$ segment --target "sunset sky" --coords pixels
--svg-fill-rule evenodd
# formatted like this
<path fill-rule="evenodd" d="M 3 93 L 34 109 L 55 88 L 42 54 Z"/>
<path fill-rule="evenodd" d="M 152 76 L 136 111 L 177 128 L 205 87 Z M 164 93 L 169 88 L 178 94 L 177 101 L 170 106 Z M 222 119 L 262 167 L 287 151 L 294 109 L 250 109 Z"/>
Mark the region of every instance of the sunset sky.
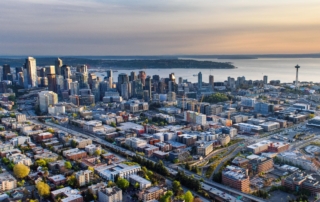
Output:
<path fill-rule="evenodd" d="M 0 55 L 155 55 L 178 54 L 260 54 L 293 53 L 320 53 L 320 0 L 270 0 L 266 1 L 258 0 L 131 0 L 0 0 Z"/>

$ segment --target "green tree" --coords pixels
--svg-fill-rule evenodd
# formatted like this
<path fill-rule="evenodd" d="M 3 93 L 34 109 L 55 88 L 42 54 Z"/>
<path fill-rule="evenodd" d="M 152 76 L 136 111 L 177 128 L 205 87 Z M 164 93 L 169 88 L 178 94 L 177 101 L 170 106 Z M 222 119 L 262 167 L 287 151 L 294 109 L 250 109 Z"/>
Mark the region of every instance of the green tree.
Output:
<path fill-rule="evenodd" d="M 94 172 L 94 168 L 90 166 L 89 165 L 88 170 L 89 170 L 93 172 Z"/>
<path fill-rule="evenodd" d="M 18 181 L 17 184 L 18 187 L 23 187 L 25 183 L 25 180 L 20 180 L 22 181 Z"/>
<path fill-rule="evenodd" d="M 173 192 L 171 191 L 167 191 L 167 193 L 161 197 L 159 201 L 162 202 L 170 202 L 171 197 L 173 196 Z"/>
<path fill-rule="evenodd" d="M 14 175 L 18 178 L 21 179 L 27 176 L 28 176 L 29 172 L 30 172 L 30 168 L 29 167 L 24 165 L 25 164 L 16 164 L 13 168 Z"/>
<path fill-rule="evenodd" d="M 67 161 L 66 161 L 64 165 L 65 165 L 65 168 L 70 169 L 72 168 L 72 166 L 71 162 Z"/>
<path fill-rule="evenodd" d="M 67 184 L 72 187 L 75 187 L 77 184 L 77 180 L 75 176 L 76 175 L 70 175 L 72 176 L 68 176 L 66 182 L 67 180 Z"/>
<path fill-rule="evenodd" d="M 47 162 L 43 159 L 38 159 L 36 162 L 37 167 L 38 166 L 45 167 L 47 166 Z"/>
<path fill-rule="evenodd" d="M 78 115 L 75 113 L 73 113 L 72 116 L 74 119 L 77 118 Z"/>
<path fill-rule="evenodd" d="M 187 191 L 184 196 L 185 202 L 193 202 L 194 198 L 193 194 L 189 191 Z"/>
<path fill-rule="evenodd" d="M 136 189 L 139 189 L 140 185 L 137 181 L 134 186 Z"/>
<path fill-rule="evenodd" d="M 101 154 L 101 149 L 97 149 L 94 153 L 95 156 L 100 156 Z"/>
<path fill-rule="evenodd" d="M 108 181 L 107 187 L 113 187 L 117 185 L 113 182 L 111 181 L 110 181 Z"/>
<path fill-rule="evenodd" d="M 44 182 L 41 181 L 37 183 L 36 186 L 37 189 L 40 196 L 45 197 L 49 196 L 50 194 L 50 186 Z"/>
<path fill-rule="evenodd" d="M 48 130 L 47 128 L 47 132 L 54 133 L 55 132 L 53 128 L 49 128 Z"/>
<path fill-rule="evenodd" d="M 110 126 L 114 127 L 115 129 L 116 127 L 116 123 L 115 122 L 111 122 Z"/>
<path fill-rule="evenodd" d="M 6 164 L 10 163 L 9 158 L 8 160 L 5 156 L 4 158 L 3 156 L 2 161 L 5 165 Z"/>
<path fill-rule="evenodd" d="M 71 140 L 71 145 L 74 149 L 75 148 L 79 145 L 78 144 L 75 140 Z"/>
<path fill-rule="evenodd" d="M 124 190 L 128 188 L 129 186 L 129 181 L 123 178 L 119 178 L 117 182 L 116 183 L 118 187 Z"/>
<path fill-rule="evenodd" d="M 180 182 L 175 180 L 174 182 L 173 180 L 172 186 L 172 190 L 175 195 L 178 196 L 183 194 L 183 190 L 181 186 Z"/>

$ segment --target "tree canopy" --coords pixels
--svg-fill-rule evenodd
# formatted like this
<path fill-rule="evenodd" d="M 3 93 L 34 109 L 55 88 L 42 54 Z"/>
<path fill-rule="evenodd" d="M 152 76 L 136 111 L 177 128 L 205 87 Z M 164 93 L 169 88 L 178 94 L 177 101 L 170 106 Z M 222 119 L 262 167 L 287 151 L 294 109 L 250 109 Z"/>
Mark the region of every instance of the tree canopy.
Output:
<path fill-rule="evenodd" d="M 229 99 L 227 95 L 222 93 L 217 93 L 213 94 L 209 96 L 204 97 L 203 102 L 215 103 L 228 101 Z"/>
<path fill-rule="evenodd" d="M 49 196 L 50 194 L 50 186 L 44 182 L 41 181 L 37 183 L 36 186 L 37 189 L 40 196 L 45 197 Z"/>
<path fill-rule="evenodd" d="M 70 169 L 72 168 L 72 166 L 71 162 L 67 161 L 65 163 L 65 168 Z"/>
<path fill-rule="evenodd" d="M 28 176 L 29 172 L 30 172 L 30 168 L 29 167 L 24 165 L 25 164 L 16 164 L 13 168 L 14 175 L 18 178 L 20 178 L 20 179 L 25 177 Z"/>
<path fill-rule="evenodd" d="M 123 190 L 128 188 L 129 186 L 129 181 L 123 178 L 119 178 L 116 183 L 119 188 L 123 189 Z"/>
<path fill-rule="evenodd" d="M 187 191 L 184 196 L 185 202 L 193 202 L 194 198 L 193 194 L 189 191 Z"/>
<path fill-rule="evenodd" d="M 167 193 L 161 197 L 159 201 L 162 202 L 169 202 L 172 200 L 170 200 L 173 195 L 173 192 L 171 191 L 167 191 Z"/>

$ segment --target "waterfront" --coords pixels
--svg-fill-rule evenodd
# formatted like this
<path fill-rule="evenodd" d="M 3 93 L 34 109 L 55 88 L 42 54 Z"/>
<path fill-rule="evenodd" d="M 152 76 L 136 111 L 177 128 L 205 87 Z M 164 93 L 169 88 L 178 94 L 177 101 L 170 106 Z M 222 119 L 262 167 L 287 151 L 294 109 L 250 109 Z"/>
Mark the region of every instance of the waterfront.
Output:
<path fill-rule="evenodd" d="M 185 58 L 179 58 L 181 59 L 185 59 L 204 60 L 220 62 L 231 62 L 238 68 L 234 69 L 163 69 L 145 69 L 147 75 L 153 75 L 157 74 L 161 77 L 167 77 L 170 73 L 174 72 L 177 80 L 179 76 L 192 82 L 197 82 L 197 77 L 193 75 L 201 71 L 203 75 L 203 81 L 208 82 L 210 74 L 214 75 L 215 81 L 222 81 L 226 80 L 228 76 L 236 78 L 239 76 L 244 76 L 248 79 L 257 80 L 262 80 L 264 75 L 268 75 L 268 80 L 279 80 L 282 82 L 292 82 L 295 78 L 295 70 L 294 66 L 298 64 L 302 67 L 299 71 L 299 81 L 309 81 L 318 82 L 320 73 L 320 58 L 272 58 L 250 59 L 230 59 L 226 60 L 216 59 L 207 59 Z M 139 69 L 131 70 L 118 70 L 117 68 L 118 72 L 114 72 L 114 81 L 117 81 L 118 74 L 123 73 L 129 74 L 132 70 L 138 73 Z M 103 79 L 102 73 L 97 73 L 97 75 Z"/>

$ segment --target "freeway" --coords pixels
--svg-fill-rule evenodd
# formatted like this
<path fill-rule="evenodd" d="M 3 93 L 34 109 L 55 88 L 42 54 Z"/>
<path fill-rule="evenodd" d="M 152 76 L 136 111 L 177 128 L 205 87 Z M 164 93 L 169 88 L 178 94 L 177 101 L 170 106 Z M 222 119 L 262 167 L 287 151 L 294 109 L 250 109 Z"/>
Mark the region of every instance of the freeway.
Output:
<path fill-rule="evenodd" d="M 110 143 L 98 137 L 96 137 L 92 135 L 88 135 L 69 129 L 59 125 L 54 124 L 49 122 L 43 123 L 34 120 L 32 120 L 38 124 L 46 125 L 48 126 L 57 128 L 63 131 L 67 132 L 76 136 L 79 136 L 85 138 L 89 138 L 93 140 L 95 142 L 99 144 L 102 144 L 110 148 L 112 148 L 123 152 L 130 156 L 133 156 L 137 154 L 116 145 Z M 217 188 L 224 191 L 226 193 L 228 193 L 237 196 L 241 196 L 252 201 L 260 202 L 264 202 L 266 201 L 258 197 L 248 194 L 242 192 L 229 187 L 212 181 L 207 179 L 203 179 L 201 176 L 187 170 L 183 168 L 179 168 L 179 170 L 183 170 L 186 174 L 193 175 L 196 179 L 201 180 L 202 178 L 204 183 L 208 185 L 212 186 L 212 188 Z M 177 173 L 176 171 L 166 166 L 166 167 L 170 173 Z M 146 159 L 151 160 L 147 158 L 142 156 L 141 157 Z M 152 162 L 156 163 L 155 161 Z"/>

